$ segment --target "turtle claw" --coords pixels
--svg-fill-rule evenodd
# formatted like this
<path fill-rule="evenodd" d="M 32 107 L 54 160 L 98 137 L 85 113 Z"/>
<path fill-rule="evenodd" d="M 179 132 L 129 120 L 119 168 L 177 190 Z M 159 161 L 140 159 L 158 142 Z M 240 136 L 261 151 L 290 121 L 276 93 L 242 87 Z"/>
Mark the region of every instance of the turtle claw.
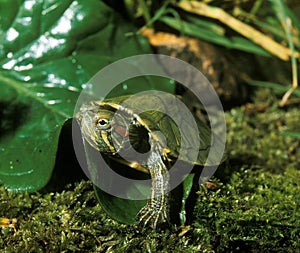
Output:
<path fill-rule="evenodd" d="M 142 208 L 137 215 L 136 218 L 139 222 L 139 226 L 143 229 L 147 227 L 152 227 L 150 228 L 157 230 L 155 229 L 161 228 L 165 226 L 170 223 L 169 222 L 167 212 L 166 210 L 157 210 L 148 204 Z"/>

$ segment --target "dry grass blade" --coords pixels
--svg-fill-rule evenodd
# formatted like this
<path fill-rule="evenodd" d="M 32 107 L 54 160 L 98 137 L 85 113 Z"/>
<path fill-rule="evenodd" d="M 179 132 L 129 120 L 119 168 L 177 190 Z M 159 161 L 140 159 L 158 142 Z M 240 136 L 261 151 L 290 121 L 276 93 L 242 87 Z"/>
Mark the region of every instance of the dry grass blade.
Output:
<path fill-rule="evenodd" d="M 178 3 L 179 7 L 186 11 L 203 16 L 211 18 L 216 19 L 223 23 L 229 27 L 247 38 L 260 46 L 269 52 L 281 59 L 287 61 L 290 59 L 291 53 L 290 49 L 283 46 L 278 43 L 259 31 L 244 23 L 233 17 L 229 14 L 220 8 L 214 7 L 209 6 L 202 2 L 192 1 L 182 1 Z M 299 52 L 295 52 L 295 57 L 299 58 Z"/>
<path fill-rule="evenodd" d="M 282 98 L 282 99 L 279 104 L 281 105 L 279 106 L 284 106 L 288 104 L 288 102 L 287 104 L 289 98 L 296 89 L 298 86 L 296 82 L 296 85 L 293 81 L 293 84 L 291 88 L 286 92 Z"/>

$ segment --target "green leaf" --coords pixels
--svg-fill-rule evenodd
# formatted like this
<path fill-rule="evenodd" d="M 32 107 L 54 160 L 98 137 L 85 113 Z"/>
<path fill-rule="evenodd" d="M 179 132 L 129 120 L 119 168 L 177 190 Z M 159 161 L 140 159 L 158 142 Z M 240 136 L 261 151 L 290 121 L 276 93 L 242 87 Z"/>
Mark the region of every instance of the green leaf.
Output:
<path fill-rule="evenodd" d="M 43 188 L 50 179 L 55 164 L 58 142 L 62 127 L 67 120 L 72 117 L 77 98 L 85 83 L 98 71 L 105 66 L 118 59 L 137 54 L 151 52 L 147 41 L 138 35 L 129 37 L 125 34 L 134 29 L 115 12 L 99 0 L 80 0 L 76 1 L 68 0 L 2 1 L 0 3 L 0 138 L 0 179 L 6 187 L 12 190 L 33 191 Z M 141 86 L 145 89 L 155 87 L 154 83 L 148 80 L 142 80 L 137 89 Z"/>
<path fill-rule="evenodd" d="M 259 87 L 270 88 L 279 91 L 280 93 L 284 93 L 288 91 L 289 89 L 289 87 L 276 83 L 268 82 L 264 81 L 252 80 L 248 79 L 250 80 L 246 80 L 246 82 L 250 85 Z M 298 89 L 296 89 L 293 93 L 294 95 L 299 96 L 300 96 L 300 90 Z"/>
<path fill-rule="evenodd" d="M 181 224 L 182 225 L 186 224 L 187 216 L 186 204 L 189 196 L 190 196 L 193 186 L 193 182 L 195 175 L 193 174 L 188 174 L 190 175 L 186 175 L 185 180 L 184 178 L 182 185 L 183 183 L 183 189 L 182 204 L 181 209 L 179 215 L 180 220 Z"/>
<path fill-rule="evenodd" d="M 197 26 L 205 29 L 208 31 L 210 31 L 218 35 L 224 36 L 226 31 L 225 30 L 222 26 L 219 25 L 214 22 L 206 21 L 192 15 L 187 15 L 189 14 L 185 15 L 185 19 L 191 24 L 193 24 Z"/>
<path fill-rule="evenodd" d="M 294 138 L 300 138 L 300 133 L 298 132 L 281 132 L 280 135 L 285 136 L 291 137 Z"/>
<path fill-rule="evenodd" d="M 173 28 L 185 34 L 189 35 L 215 43 L 225 45 L 229 45 L 229 40 L 225 37 L 218 34 L 211 30 L 208 30 L 207 27 L 199 27 L 195 25 L 185 21 L 165 16 L 160 19 L 160 21 L 161 21 Z"/>

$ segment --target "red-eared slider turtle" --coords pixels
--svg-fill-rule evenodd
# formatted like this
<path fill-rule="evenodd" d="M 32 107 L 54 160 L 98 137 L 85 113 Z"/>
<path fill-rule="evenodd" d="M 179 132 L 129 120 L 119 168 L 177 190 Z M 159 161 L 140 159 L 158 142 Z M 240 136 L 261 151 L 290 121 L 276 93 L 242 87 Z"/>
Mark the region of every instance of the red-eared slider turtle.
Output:
<path fill-rule="evenodd" d="M 187 115 L 180 115 L 179 105 L 170 98 L 175 96 L 159 96 L 153 95 L 149 96 L 144 94 L 136 97 L 127 102 L 130 96 L 125 96 L 108 99 L 101 101 L 93 101 L 88 104 L 82 105 L 76 117 L 79 123 L 84 140 L 97 150 L 115 160 L 130 167 L 150 174 L 152 180 L 151 197 L 147 204 L 139 212 L 136 218 L 141 225 L 155 228 L 159 225 L 169 222 L 169 203 L 170 177 L 168 171 L 179 158 L 188 163 L 192 163 L 196 165 L 204 165 L 211 145 L 211 140 L 210 129 L 203 123 L 198 120 L 195 129 L 191 126 L 187 120 Z M 176 125 L 174 120 L 166 114 L 166 108 L 179 118 Z M 129 151 L 133 149 L 142 156 L 130 155 Z M 149 106 L 156 109 L 148 110 L 143 110 Z M 189 144 L 182 147 L 184 142 Z"/>

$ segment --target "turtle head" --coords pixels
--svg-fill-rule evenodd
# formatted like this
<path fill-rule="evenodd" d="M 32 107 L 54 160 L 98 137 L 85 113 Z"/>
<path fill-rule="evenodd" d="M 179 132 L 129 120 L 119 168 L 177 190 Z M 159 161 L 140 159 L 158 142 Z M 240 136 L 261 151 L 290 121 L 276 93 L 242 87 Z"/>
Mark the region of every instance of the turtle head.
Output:
<path fill-rule="evenodd" d="M 88 105 L 84 105 L 80 108 L 80 112 L 76 116 L 77 119 L 81 128 L 81 131 L 84 138 L 91 146 L 103 153 L 114 155 L 119 152 L 122 147 L 124 147 L 125 143 L 129 142 L 129 132 L 130 122 L 122 115 L 118 113 L 115 113 L 115 109 L 103 106 L 96 102 L 92 102 Z"/>

